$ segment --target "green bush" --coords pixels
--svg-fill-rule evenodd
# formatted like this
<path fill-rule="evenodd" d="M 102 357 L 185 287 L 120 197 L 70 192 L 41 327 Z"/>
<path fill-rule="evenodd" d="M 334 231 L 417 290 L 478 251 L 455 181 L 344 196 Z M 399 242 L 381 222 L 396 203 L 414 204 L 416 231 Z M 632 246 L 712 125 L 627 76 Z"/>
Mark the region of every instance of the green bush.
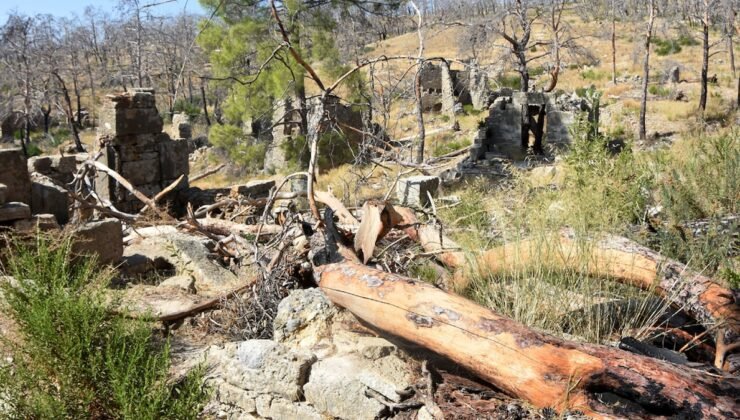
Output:
<path fill-rule="evenodd" d="M 670 96 L 671 92 L 670 89 L 657 85 L 651 85 L 648 87 L 648 91 L 650 94 L 665 98 L 666 97 Z"/>
<path fill-rule="evenodd" d="M 466 115 L 479 116 L 482 112 L 482 110 L 475 109 L 472 104 L 467 104 L 463 106 L 463 109 Z"/>
<path fill-rule="evenodd" d="M 585 80 L 594 81 L 598 81 L 606 79 L 609 76 L 606 72 L 593 69 L 587 69 L 580 73 L 581 77 Z"/>
<path fill-rule="evenodd" d="M 195 121 L 195 119 L 199 116 L 201 112 L 201 108 L 200 104 L 187 101 L 183 99 L 178 99 L 174 104 L 173 108 L 175 113 L 183 113 L 187 114 L 191 121 Z"/>
<path fill-rule="evenodd" d="M 26 148 L 27 156 L 28 157 L 40 156 L 43 152 L 43 150 L 35 143 L 31 142 L 26 144 Z"/>
<path fill-rule="evenodd" d="M 340 133 L 332 131 L 321 135 L 319 139 L 318 148 L 319 155 L 317 164 L 320 170 L 326 170 L 353 161 L 356 154 L 356 145 L 351 144 L 347 137 Z M 307 167 L 310 159 L 310 152 L 308 143 L 304 136 L 296 136 L 289 141 L 283 142 L 282 147 L 286 156 L 286 160 L 293 166 L 301 168 Z"/>
<path fill-rule="evenodd" d="M 72 263 L 70 240 L 39 237 L 31 243 L 11 241 L 6 272 L 15 279 L 15 283 L 3 282 L 2 289 L 5 303 L 2 309 L 17 324 L 22 347 L 3 338 L 5 347 L 12 350 L 12 362 L 0 367 L 0 394 L 4 403 L 0 406 L 0 414 L 8 418 L 102 418 L 147 419 L 165 418 L 196 419 L 207 396 L 207 392 L 203 385 L 201 368 L 192 371 L 179 383 L 168 383 L 169 345 L 153 339 L 151 325 L 144 321 L 136 321 L 113 312 L 103 292 L 103 286 L 111 279 L 108 272 L 99 270 L 92 259 L 78 259 Z"/>
<path fill-rule="evenodd" d="M 214 146 L 222 148 L 228 153 L 229 157 L 233 162 L 250 170 L 254 171 L 263 169 L 266 150 L 266 144 L 244 133 L 241 128 L 231 125 L 215 125 L 211 127 L 209 134 L 209 140 Z"/>
<path fill-rule="evenodd" d="M 502 87 L 507 87 L 516 90 L 521 90 L 521 79 L 518 73 L 512 74 L 504 74 L 500 76 L 496 79 L 497 83 Z"/>
<path fill-rule="evenodd" d="M 678 40 L 667 40 L 656 37 L 653 37 L 651 41 L 655 46 L 655 53 L 660 56 L 664 56 L 681 52 L 682 48 Z"/>

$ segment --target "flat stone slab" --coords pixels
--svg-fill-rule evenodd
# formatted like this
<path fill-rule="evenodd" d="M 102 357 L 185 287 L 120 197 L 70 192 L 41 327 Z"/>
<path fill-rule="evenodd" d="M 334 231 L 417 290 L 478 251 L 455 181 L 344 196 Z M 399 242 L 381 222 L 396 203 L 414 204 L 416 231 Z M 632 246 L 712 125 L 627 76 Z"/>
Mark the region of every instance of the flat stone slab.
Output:
<path fill-rule="evenodd" d="M 400 179 L 397 185 L 397 197 L 399 202 L 404 206 L 423 207 L 430 205 L 429 195 L 436 198 L 438 189 L 440 182 L 440 178 L 433 176 L 415 176 Z"/>
<path fill-rule="evenodd" d="M 13 221 L 23 219 L 27 219 L 31 217 L 31 212 L 30 208 L 27 204 L 18 202 L 10 202 L 0 206 L 0 222 Z"/>
<path fill-rule="evenodd" d="M 99 221 L 89 222 L 77 227 L 74 233 L 73 253 L 80 255 L 95 255 L 99 264 L 116 264 L 121 260 L 123 252 L 123 241 L 122 226 L 120 220 L 111 218 Z"/>
<path fill-rule="evenodd" d="M 38 230 L 42 231 L 59 230 L 60 228 L 56 218 L 53 214 L 37 214 L 28 219 L 17 220 L 13 226 L 15 230 L 22 232 L 33 232 Z"/>

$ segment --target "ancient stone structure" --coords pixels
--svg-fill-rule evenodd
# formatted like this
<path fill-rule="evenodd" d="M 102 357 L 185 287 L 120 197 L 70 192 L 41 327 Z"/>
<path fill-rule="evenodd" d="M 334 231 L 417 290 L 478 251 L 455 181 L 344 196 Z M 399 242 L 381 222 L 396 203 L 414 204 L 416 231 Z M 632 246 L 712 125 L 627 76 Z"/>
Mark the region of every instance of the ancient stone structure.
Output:
<path fill-rule="evenodd" d="M 98 134 L 100 143 L 103 150 L 102 162 L 120 174 L 142 193 L 150 197 L 155 195 L 182 175 L 189 174 L 188 149 L 187 140 L 173 141 L 167 134 L 162 132 L 163 123 L 155 105 L 155 97 L 152 89 L 135 89 L 125 93 L 112 96 L 101 112 L 101 122 Z M 143 204 L 113 179 L 104 174 L 99 174 L 96 184 L 96 191 L 103 198 L 109 200 L 119 210 L 127 212 L 136 212 L 142 208 Z"/>
<path fill-rule="evenodd" d="M 463 70 L 451 70 L 449 62 L 443 62 L 439 65 L 427 62 L 422 69 L 421 80 L 422 96 L 421 100 L 422 108 L 425 112 L 435 111 L 452 116 L 456 104 L 471 105 L 476 109 L 485 109 L 488 105 L 489 93 L 487 74 L 474 65 L 469 65 Z"/>
<path fill-rule="evenodd" d="M 192 136 L 192 126 L 189 119 L 189 115 L 182 113 L 178 113 L 173 115 L 172 120 L 172 132 L 176 139 L 190 139 Z"/>
<path fill-rule="evenodd" d="M 569 128 L 574 122 L 578 113 L 583 112 L 589 117 L 596 114 L 591 113 L 585 100 L 575 97 L 557 96 L 540 92 L 514 92 L 507 88 L 492 94 L 495 98 L 484 124 L 480 127 L 471 150 L 471 157 L 475 160 L 498 157 L 514 157 L 519 156 L 530 147 L 537 151 L 541 151 L 545 144 L 555 147 L 567 146 L 571 139 Z"/>
<path fill-rule="evenodd" d="M 302 119 L 295 99 L 286 98 L 278 101 L 273 117 L 272 141 L 268 143 L 264 164 L 265 170 L 272 171 L 283 168 L 286 164 L 286 145 L 297 138 L 305 130 L 301 127 Z M 327 123 L 322 125 L 320 135 L 336 130 L 341 132 L 350 144 L 359 144 L 362 139 L 363 125 L 363 113 L 347 105 L 341 103 L 337 96 L 329 96 L 324 108 Z M 308 101 L 308 120 L 313 116 L 316 107 L 314 102 Z M 314 98 L 315 102 L 319 98 Z"/>
<path fill-rule="evenodd" d="M 435 176 L 415 176 L 400 179 L 397 185 L 397 198 L 400 204 L 405 206 L 420 207 L 425 207 L 430 205 L 430 197 L 436 197 L 440 182 L 439 178 Z"/>
<path fill-rule="evenodd" d="M 8 187 L 5 197 L 7 202 L 13 202 L 30 203 L 31 199 L 31 184 L 27 167 L 27 162 L 25 156 L 20 148 L 14 148 L 0 150 L 0 184 L 4 184 Z"/>

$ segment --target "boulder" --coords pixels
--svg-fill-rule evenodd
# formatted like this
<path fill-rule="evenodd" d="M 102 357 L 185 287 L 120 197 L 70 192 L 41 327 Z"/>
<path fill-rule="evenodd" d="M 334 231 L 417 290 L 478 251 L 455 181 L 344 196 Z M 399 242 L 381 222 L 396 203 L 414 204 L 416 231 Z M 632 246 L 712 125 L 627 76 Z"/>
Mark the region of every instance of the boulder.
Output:
<path fill-rule="evenodd" d="M 378 401 L 365 395 L 366 385 L 359 380 L 357 375 L 362 368 L 360 360 L 356 357 L 346 355 L 326 359 L 318 362 L 312 367 L 309 382 L 305 384 L 304 389 L 306 400 L 318 410 L 327 415 L 343 419 L 372 420 L 379 417 L 385 406 Z"/>
<path fill-rule="evenodd" d="M 67 190 L 59 186 L 46 176 L 35 173 L 32 176 L 31 193 L 31 209 L 33 214 L 53 214 L 56 218 L 57 222 L 61 224 L 66 224 L 69 220 L 69 195 Z"/>
<path fill-rule="evenodd" d="M 0 222 L 4 222 L 13 221 L 21 219 L 26 219 L 30 218 L 31 214 L 30 208 L 27 204 L 18 202 L 9 202 L 0 206 Z"/>
<path fill-rule="evenodd" d="M 397 197 L 400 204 L 405 206 L 418 207 L 425 207 L 430 205 L 429 195 L 436 198 L 440 180 L 437 176 L 415 176 L 400 179 L 397 185 Z"/>
<path fill-rule="evenodd" d="M 338 313 L 338 308 L 328 300 L 321 290 L 317 288 L 301 290 L 294 290 L 284 299 L 279 304 L 277 313 L 273 321 L 274 339 L 289 346 L 313 349 L 325 338 L 331 335 L 331 328 L 334 316 Z"/>
<path fill-rule="evenodd" d="M 74 240 L 72 248 L 73 254 L 80 255 L 96 256 L 98 264 L 116 264 L 121 261 L 123 253 L 123 241 L 122 228 L 120 220 L 110 218 L 99 221 L 89 222 L 81 225 L 76 228 L 73 233 Z"/>
<path fill-rule="evenodd" d="M 275 180 L 255 180 L 241 185 L 235 185 L 231 187 L 230 194 L 231 198 L 236 198 L 240 196 L 250 197 L 254 198 L 261 197 L 267 197 L 270 191 L 275 185 Z"/>
<path fill-rule="evenodd" d="M 31 184 L 25 156 L 20 148 L 0 149 L 0 180 L 0 184 L 3 184 L 7 187 L 5 201 L 10 202 L 30 203 L 31 199 Z"/>
<path fill-rule="evenodd" d="M 24 219 L 16 221 L 13 226 L 16 231 L 23 232 L 47 231 L 54 230 L 59 230 L 60 228 L 55 216 L 52 214 L 37 214 L 28 219 Z"/>
<path fill-rule="evenodd" d="M 206 362 L 213 367 L 213 375 L 221 378 L 227 383 L 242 390 L 249 391 L 259 394 L 269 394 L 278 396 L 292 402 L 300 400 L 303 394 L 302 389 L 307 380 L 311 366 L 316 360 L 314 355 L 309 352 L 291 349 L 279 343 L 269 340 L 249 340 L 238 343 L 228 343 L 221 347 L 214 346 L 209 349 Z"/>

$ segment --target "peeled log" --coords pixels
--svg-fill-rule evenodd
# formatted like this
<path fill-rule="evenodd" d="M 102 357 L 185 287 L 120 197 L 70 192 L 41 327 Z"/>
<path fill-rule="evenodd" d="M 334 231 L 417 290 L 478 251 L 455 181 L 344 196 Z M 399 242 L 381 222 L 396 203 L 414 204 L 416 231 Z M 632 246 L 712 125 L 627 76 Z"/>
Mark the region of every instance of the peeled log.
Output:
<path fill-rule="evenodd" d="M 670 259 L 652 250 L 623 237 L 608 235 L 599 240 L 578 240 L 573 230 L 566 229 L 548 239 L 531 239 L 509 244 L 484 252 L 478 259 L 478 266 L 483 272 L 496 273 L 520 270 L 537 262 L 555 267 L 574 270 L 594 276 L 605 276 L 647 290 L 653 291 L 669 301 L 675 302 L 706 327 L 726 326 L 734 340 L 740 333 L 740 307 L 736 304 L 732 291 L 718 284 L 711 279 L 692 270 L 682 263 Z"/>
<path fill-rule="evenodd" d="M 333 302 L 347 309 L 367 323 L 445 356 L 513 396 L 523 399 L 538 407 L 577 410 L 598 418 L 676 416 L 716 418 L 733 417 L 740 409 L 736 396 L 739 384 L 736 379 L 714 377 L 702 372 L 678 367 L 669 363 L 602 346 L 568 342 L 536 332 L 459 296 L 446 293 L 430 285 L 354 263 L 344 262 L 315 267 L 315 274 L 321 288 Z M 604 393 L 612 393 L 632 403 L 611 406 L 602 402 Z"/>

